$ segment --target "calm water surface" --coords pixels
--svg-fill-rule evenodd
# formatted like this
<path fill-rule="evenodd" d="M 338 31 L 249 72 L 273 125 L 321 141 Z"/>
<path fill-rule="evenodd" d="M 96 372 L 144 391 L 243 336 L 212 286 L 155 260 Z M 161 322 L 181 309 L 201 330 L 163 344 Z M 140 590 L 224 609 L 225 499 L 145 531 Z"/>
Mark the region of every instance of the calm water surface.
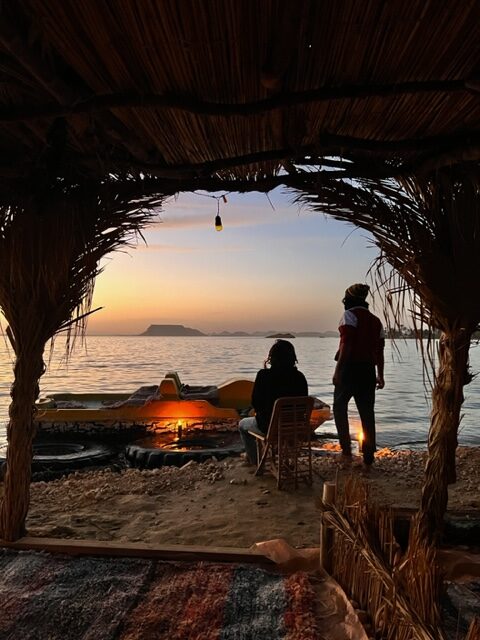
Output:
<path fill-rule="evenodd" d="M 41 382 L 41 394 L 60 392 L 105 392 L 132 391 L 141 385 L 157 383 L 168 370 L 177 370 L 182 380 L 190 384 L 218 384 L 230 378 L 254 378 L 273 341 L 265 338 L 193 337 L 180 337 L 93 336 L 88 338 L 84 347 L 78 345 L 68 364 L 65 363 L 61 340 L 57 341 L 51 362 Z M 392 446 L 402 443 L 425 444 L 428 429 L 430 405 L 424 391 L 421 360 L 414 341 L 397 342 L 398 353 L 387 343 L 385 372 L 386 388 L 377 393 L 376 409 L 378 442 L 379 446 Z M 334 338 L 296 338 L 294 342 L 300 368 L 306 375 L 311 393 L 332 405 L 333 387 L 331 383 L 334 355 L 338 341 Z M 480 377 L 476 377 L 465 390 L 464 414 L 460 428 L 459 443 L 466 445 L 480 445 Z M 9 389 L 12 379 L 12 355 L 4 346 L 0 354 L 0 440 L 4 439 L 4 427 L 8 417 Z M 471 363 L 473 373 L 480 372 L 480 348 L 472 344 Z M 335 432 L 333 422 L 327 422 L 322 429 L 327 432 Z M 355 416 L 353 400 L 351 415 Z"/>

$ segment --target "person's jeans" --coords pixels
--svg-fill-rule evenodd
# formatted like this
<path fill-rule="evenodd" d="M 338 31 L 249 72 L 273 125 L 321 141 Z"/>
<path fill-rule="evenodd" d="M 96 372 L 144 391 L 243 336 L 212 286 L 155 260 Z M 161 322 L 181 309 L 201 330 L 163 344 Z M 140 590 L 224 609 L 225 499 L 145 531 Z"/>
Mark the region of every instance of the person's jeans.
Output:
<path fill-rule="evenodd" d="M 348 415 L 348 404 L 351 398 L 354 398 L 362 422 L 363 436 L 363 457 L 365 464 L 369 465 L 373 463 L 376 445 L 374 405 L 375 401 L 376 373 L 374 365 L 366 363 L 346 363 L 341 372 L 341 383 L 335 386 L 333 409 L 336 427 L 343 455 L 351 455 L 351 442 Z"/>
<path fill-rule="evenodd" d="M 240 436 L 244 445 L 246 454 L 249 461 L 253 464 L 257 465 L 258 462 L 257 457 L 257 447 L 256 438 L 248 432 L 253 431 L 258 433 L 264 435 L 262 431 L 258 428 L 256 418 L 254 417 L 246 417 L 239 421 L 239 430 Z"/>

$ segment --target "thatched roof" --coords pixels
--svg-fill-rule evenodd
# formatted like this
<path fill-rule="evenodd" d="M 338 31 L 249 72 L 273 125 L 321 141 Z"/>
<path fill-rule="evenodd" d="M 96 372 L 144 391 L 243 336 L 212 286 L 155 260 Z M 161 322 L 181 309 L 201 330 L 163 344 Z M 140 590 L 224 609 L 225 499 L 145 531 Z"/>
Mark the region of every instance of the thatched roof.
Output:
<path fill-rule="evenodd" d="M 480 158 L 480 83 L 478 79 L 480 44 L 480 4 L 474 0 L 429 1 L 421 0 L 112 0 L 8 0 L 2 4 L 0 27 L 0 179 L 31 175 L 40 166 L 63 171 L 70 167 L 94 178 L 114 172 L 143 172 L 163 178 L 182 179 L 181 188 L 203 186 L 195 178 L 219 175 L 223 178 L 268 178 L 273 187 L 275 173 L 293 170 L 291 159 L 300 163 L 333 156 L 357 159 L 356 172 L 384 173 Z M 336 171 L 346 169 L 337 159 L 329 163 Z"/>
<path fill-rule="evenodd" d="M 356 177 L 376 181 L 394 176 L 401 185 L 412 174 L 429 182 L 432 170 L 459 164 L 445 179 L 452 188 L 447 194 L 471 193 L 470 202 L 459 199 L 433 220 L 447 221 L 438 257 L 459 278 L 454 262 L 470 229 L 476 230 L 480 149 L 480 2 L 474 0 L 6 0 L 0 3 L 0 228 L 6 266 L 0 298 L 16 357 L 9 427 L 4 499 L 0 506 L 0 536 L 10 541 L 21 537 L 28 508 L 33 430 L 32 411 L 42 373 L 45 341 L 61 328 L 71 327 L 72 313 L 84 320 L 101 255 L 122 243 L 149 218 L 149 209 L 171 192 L 196 189 L 267 190 L 283 182 L 319 203 L 322 184 L 334 177 Z M 434 396 L 427 479 L 422 500 L 423 515 L 438 528 L 446 506 L 447 480 L 451 480 L 470 333 L 445 322 L 450 331 Z M 432 258 L 427 252 L 412 252 L 415 268 Z M 466 201 L 470 217 L 460 224 L 456 211 Z M 449 222 L 458 226 L 457 235 L 449 234 Z M 382 217 L 371 221 L 383 233 Z M 357 223 L 371 214 L 355 212 Z M 448 299 L 441 298 L 449 311 L 456 306 Z M 456 175 L 465 178 L 456 190 Z M 422 295 L 438 294 L 433 287 Z M 348 216 L 344 206 L 337 217 Z"/>

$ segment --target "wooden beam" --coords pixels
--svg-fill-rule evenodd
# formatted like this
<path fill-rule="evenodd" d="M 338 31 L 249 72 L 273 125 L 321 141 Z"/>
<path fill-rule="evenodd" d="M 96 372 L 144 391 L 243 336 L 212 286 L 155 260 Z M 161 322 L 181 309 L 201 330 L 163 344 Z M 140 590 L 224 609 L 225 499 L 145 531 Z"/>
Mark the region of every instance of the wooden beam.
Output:
<path fill-rule="evenodd" d="M 332 572 L 332 547 L 334 540 L 333 532 L 324 521 L 322 516 L 320 531 L 320 566 L 330 573 Z M 328 506 L 335 505 L 337 497 L 337 482 L 328 481 L 323 484 L 322 502 L 326 509 Z"/>
<path fill-rule="evenodd" d="M 151 176 L 143 179 L 133 187 L 127 186 L 128 191 L 132 190 L 132 197 L 160 194 L 167 196 L 182 192 L 190 192 L 195 191 L 244 193 L 253 192 L 267 193 L 279 186 L 295 189 L 312 188 L 318 183 L 340 177 L 339 172 L 331 171 L 321 171 L 319 172 L 300 172 L 293 174 L 278 175 L 260 178 L 255 180 L 235 179 L 224 179 L 217 177 L 200 177 L 193 179 L 174 179 L 158 178 Z M 120 193 L 124 194 L 123 187 L 119 185 L 115 187 Z M 342 172 L 342 178 L 346 174 Z M 361 177 L 372 177 L 370 176 L 357 176 Z"/>
<path fill-rule="evenodd" d="M 42 538 L 26 536 L 15 542 L 7 542 L 0 540 L 0 546 L 15 550 L 31 550 L 65 554 L 75 556 L 103 556 L 152 558 L 168 561 L 183 561 L 194 562 L 198 561 L 246 563 L 250 563 L 265 566 L 274 566 L 273 561 L 261 554 L 255 554 L 244 548 L 211 546 L 161 545 L 150 543 L 126 543 L 106 542 L 94 540 L 70 540 L 54 538 Z"/>
<path fill-rule="evenodd" d="M 221 158 L 211 161 L 168 166 L 164 163 L 144 162 L 134 157 L 127 158 L 111 156 L 108 163 L 102 163 L 102 156 L 70 155 L 70 166 L 87 166 L 89 171 L 94 173 L 97 165 L 102 172 L 98 174 L 100 180 L 104 173 L 114 173 L 141 172 L 151 177 L 166 189 L 165 193 L 202 189 L 211 190 L 210 186 L 215 185 L 220 189 L 240 192 L 253 191 L 268 191 L 282 184 L 287 186 L 293 181 L 298 184 L 316 179 L 381 178 L 396 177 L 422 171 L 432 170 L 451 165 L 480 160 L 480 131 L 418 139 L 407 139 L 395 141 L 371 140 L 320 133 L 315 144 L 263 151 L 227 158 Z M 223 178 L 218 174 L 238 167 L 275 161 L 282 165 L 321 167 L 318 171 L 298 170 L 294 180 L 293 173 L 277 175 L 256 180 L 237 178 Z M 18 178 L 28 175 L 34 164 L 9 157 L 8 162 L 0 166 L 0 175 L 10 180 L 13 188 L 15 179 L 13 168 L 17 167 Z M 402 164 L 394 164 L 385 162 L 393 154 L 403 152 L 417 153 L 417 157 Z M 337 155 L 340 159 L 330 158 Z"/>
<path fill-rule="evenodd" d="M 387 98 L 408 95 L 439 93 L 451 94 L 461 92 L 467 92 L 480 98 L 480 94 L 465 80 L 451 80 L 446 81 L 409 82 L 381 85 L 348 85 L 341 87 L 325 87 L 299 92 L 286 92 L 261 100 L 245 103 L 215 103 L 199 100 L 194 97 L 180 96 L 169 94 L 159 94 L 131 92 L 94 96 L 66 104 L 52 103 L 40 106 L 11 105 L 0 108 L 0 121 L 7 122 L 22 121 L 40 118 L 49 119 L 60 117 L 66 117 L 77 114 L 123 108 L 139 108 L 170 109 L 206 116 L 250 116 L 264 113 L 277 109 L 316 103 L 364 98 Z M 48 82 L 44 75 L 39 74 L 38 67 L 30 63 L 29 68 L 43 85 L 48 89 Z"/>
<path fill-rule="evenodd" d="M 309 145 L 299 149 L 287 148 L 256 152 L 230 158 L 223 158 L 216 160 L 180 165 L 167 166 L 163 165 L 159 166 L 152 163 L 142 163 L 125 161 L 125 168 L 130 167 L 159 177 L 174 178 L 207 177 L 217 172 L 248 165 L 266 162 L 289 160 L 295 163 L 296 158 L 301 158 L 304 165 L 308 162 L 313 166 L 318 165 L 329 167 L 343 168 L 346 172 L 350 163 L 322 158 L 319 154 L 319 145 Z M 309 161 L 305 160 L 305 156 L 311 156 Z M 365 162 L 365 168 L 370 167 L 369 163 Z"/>
<path fill-rule="evenodd" d="M 135 156 L 130 158 L 110 156 L 108 163 L 103 162 L 101 154 L 94 156 L 80 155 L 78 165 L 88 163 L 91 168 L 99 163 L 110 172 L 121 171 L 137 171 L 168 180 L 185 181 L 203 178 L 223 180 L 214 174 L 248 165 L 276 161 L 280 164 L 315 167 L 327 167 L 338 171 L 300 172 L 303 176 L 322 173 L 331 178 L 388 178 L 421 171 L 426 171 L 464 162 L 470 162 L 480 159 L 480 132 L 473 131 L 464 133 L 415 139 L 391 140 L 371 140 L 325 133 L 319 134 L 315 144 L 262 151 L 233 157 L 195 163 L 172 165 L 138 160 Z M 0 167 L 0 175 L 12 176 L 13 167 L 18 166 L 23 175 L 30 164 L 18 158 L 16 164 L 9 156 L 9 162 Z M 418 157 L 402 164 L 385 164 L 391 155 L 402 153 L 417 153 Z M 283 176 L 279 175 L 264 179 L 266 183 L 270 181 L 276 185 L 283 184 Z M 339 160 L 330 157 L 339 156 Z M 230 183 L 239 182 L 241 178 Z"/>
<path fill-rule="evenodd" d="M 424 154 L 429 153 L 433 156 L 447 153 L 449 148 L 454 148 L 459 158 L 468 154 L 470 149 L 477 149 L 480 145 L 480 132 L 467 132 L 467 133 L 416 139 L 407 139 L 392 141 L 363 139 L 345 136 L 338 136 L 325 133 L 317 136 L 317 143 L 303 146 L 261 151 L 229 158 L 220 158 L 216 160 L 178 165 L 170 165 L 149 163 L 126 160 L 112 161 L 112 166 L 116 165 L 124 170 L 133 169 L 167 179 L 186 179 L 210 176 L 215 173 L 238 167 L 277 160 L 282 165 L 284 160 L 306 166 L 343 167 L 343 170 L 328 173 L 331 178 L 381 177 L 391 177 L 414 171 L 415 164 L 409 162 L 399 165 L 382 164 L 386 156 L 402 152 L 416 152 L 422 156 L 416 162 L 420 163 Z M 355 163 L 325 158 L 332 155 L 344 157 L 346 152 L 352 154 L 356 152 L 365 152 L 365 156 L 362 160 L 356 159 Z M 378 163 L 373 163 L 370 156 L 378 156 Z"/>
<path fill-rule="evenodd" d="M 431 173 L 440 168 L 460 164 L 467 164 L 480 161 L 480 145 L 472 145 L 471 147 L 459 148 L 454 148 L 439 154 L 434 154 L 420 160 L 414 165 L 414 172 L 420 174 L 426 174 Z"/>
<path fill-rule="evenodd" d="M 221 158 L 217 160 L 169 166 L 164 163 L 144 162 L 140 161 L 135 158 L 119 158 L 111 157 L 108 164 L 103 162 L 101 155 L 95 156 L 82 155 L 78 157 L 78 164 L 88 162 L 90 167 L 100 163 L 112 172 L 120 169 L 126 171 L 134 170 L 170 180 L 179 180 L 194 179 L 198 177 L 207 177 L 218 172 L 247 165 L 278 160 L 280 165 L 285 161 L 295 163 L 298 158 L 300 164 L 333 168 L 346 171 L 345 177 L 348 177 L 348 170 L 355 168 L 358 172 L 358 165 L 345 161 L 321 157 L 318 153 L 319 149 L 318 145 L 308 145 L 300 148 L 287 148 L 256 152 L 230 158 Z M 18 166 L 21 174 L 28 174 L 28 167 L 35 164 L 23 161 L 19 155 L 16 161 L 9 157 L 7 162 L 0 164 L 0 175 L 12 176 L 12 167 Z M 371 161 L 364 160 L 363 166 L 371 171 Z M 73 153 L 70 159 L 75 160 L 75 156 Z M 391 176 L 391 167 L 387 173 Z"/>

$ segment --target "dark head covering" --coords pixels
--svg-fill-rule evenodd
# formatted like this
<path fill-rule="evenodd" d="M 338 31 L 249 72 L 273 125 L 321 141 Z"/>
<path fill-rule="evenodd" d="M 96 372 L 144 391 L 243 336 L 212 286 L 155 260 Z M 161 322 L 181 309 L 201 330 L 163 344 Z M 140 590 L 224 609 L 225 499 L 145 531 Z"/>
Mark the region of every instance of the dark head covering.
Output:
<path fill-rule="evenodd" d="M 270 364 L 272 368 L 287 368 L 296 367 L 297 359 L 294 347 L 292 343 L 286 340 L 279 339 L 271 346 L 266 363 Z"/>
<path fill-rule="evenodd" d="M 345 292 L 345 298 L 355 298 L 360 299 L 365 301 L 370 289 L 369 285 L 360 283 L 356 283 L 348 287 Z"/>

